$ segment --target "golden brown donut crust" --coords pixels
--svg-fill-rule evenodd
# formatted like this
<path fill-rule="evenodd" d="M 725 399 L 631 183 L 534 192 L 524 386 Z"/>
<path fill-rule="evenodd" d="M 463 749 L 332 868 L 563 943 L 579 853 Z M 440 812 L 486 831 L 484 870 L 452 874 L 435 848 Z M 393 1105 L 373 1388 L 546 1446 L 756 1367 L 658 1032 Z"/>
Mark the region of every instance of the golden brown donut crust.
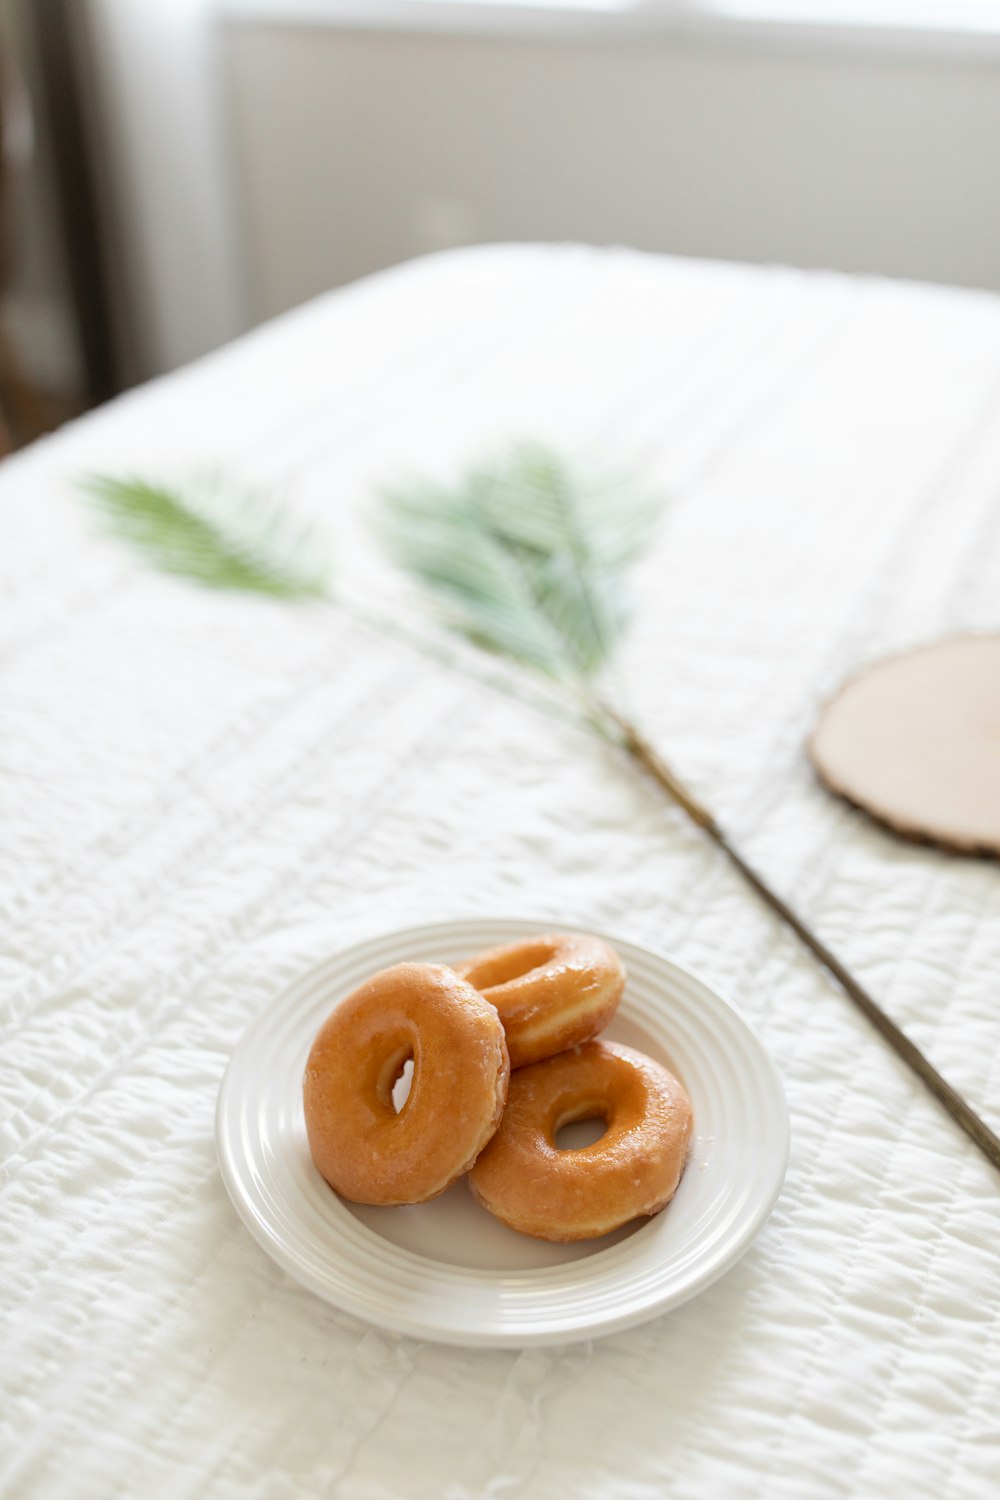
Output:
<path fill-rule="evenodd" d="M 455 970 L 496 1007 L 505 1030 L 512 1069 L 517 1069 L 589 1040 L 607 1025 L 618 1008 L 626 980 L 625 967 L 615 950 L 602 939 L 588 935 L 552 933 L 495 947 L 455 966 Z"/>
<path fill-rule="evenodd" d="M 312 1159 L 327 1182 L 344 1197 L 359 1203 L 386 1205 L 423 1202 L 442 1193 L 471 1166 L 496 1129 L 504 1109 L 509 1078 L 509 1063 L 503 1029 L 495 1009 L 470 985 L 443 966 L 403 963 L 374 975 L 338 1005 L 318 1033 L 307 1062 L 303 1084 L 305 1120 Z M 409 1096 L 398 1114 L 392 1102 L 392 1088 L 406 1058 L 413 1055 L 414 1069 Z"/>
<path fill-rule="evenodd" d="M 638 1051 L 612 1043 L 592 1041 L 512 1074 L 507 1104 L 500 1127 L 470 1173 L 470 1185 L 477 1200 L 510 1228 L 543 1239 L 564 1242 L 601 1236 L 640 1216 L 657 1214 L 674 1195 L 684 1169 L 693 1125 L 690 1101 L 684 1086 L 665 1068 Z M 595 1143 L 577 1150 L 557 1150 L 554 1137 L 564 1124 L 597 1117 L 607 1120 L 607 1132 Z"/>

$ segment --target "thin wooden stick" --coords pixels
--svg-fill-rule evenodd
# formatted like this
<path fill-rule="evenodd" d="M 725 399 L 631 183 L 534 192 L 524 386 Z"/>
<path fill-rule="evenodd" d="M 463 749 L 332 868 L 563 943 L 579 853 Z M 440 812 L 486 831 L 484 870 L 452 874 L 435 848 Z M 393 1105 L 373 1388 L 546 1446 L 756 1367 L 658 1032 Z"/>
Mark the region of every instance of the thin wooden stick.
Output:
<path fill-rule="evenodd" d="M 631 721 L 604 703 L 599 708 L 617 727 L 627 752 L 718 846 L 768 907 L 790 927 L 857 1007 L 978 1148 L 994 1168 L 1000 1171 L 1000 1139 L 935 1067 L 786 901 L 778 895 L 734 847 L 709 811 L 686 788 L 652 744 Z"/>

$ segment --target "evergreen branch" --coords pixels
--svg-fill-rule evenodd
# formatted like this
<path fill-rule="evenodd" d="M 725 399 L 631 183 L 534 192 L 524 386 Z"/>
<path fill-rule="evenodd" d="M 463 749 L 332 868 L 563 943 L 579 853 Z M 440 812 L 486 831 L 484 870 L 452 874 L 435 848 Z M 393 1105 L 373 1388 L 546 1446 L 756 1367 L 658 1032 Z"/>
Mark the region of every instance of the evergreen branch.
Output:
<path fill-rule="evenodd" d="M 416 483 L 388 494 L 382 515 L 383 535 L 396 560 L 441 599 L 447 618 L 468 640 L 568 686 L 587 709 L 593 729 L 610 738 L 706 833 L 772 912 L 785 923 L 990 1162 L 1000 1171 L 1000 1140 L 795 911 L 738 851 L 710 812 L 686 787 L 635 723 L 599 695 L 593 680 L 608 663 L 625 625 L 624 572 L 648 537 L 655 508 L 634 490 L 584 485 L 541 448 L 521 448 L 488 468 L 475 471 L 453 491 Z M 313 529 L 289 522 L 287 509 L 260 495 L 203 487 L 196 502 L 168 487 L 140 480 L 95 476 L 86 483 L 110 530 L 158 568 L 206 585 L 298 599 L 328 595 L 326 553 Z"/>

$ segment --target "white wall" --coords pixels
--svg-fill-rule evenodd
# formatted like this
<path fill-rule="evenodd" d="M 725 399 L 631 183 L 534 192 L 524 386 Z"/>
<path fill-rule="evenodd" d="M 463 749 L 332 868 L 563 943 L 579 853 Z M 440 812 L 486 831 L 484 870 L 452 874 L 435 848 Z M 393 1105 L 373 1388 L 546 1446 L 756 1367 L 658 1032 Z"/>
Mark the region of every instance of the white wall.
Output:
<path fill-rule="evenodd" d="M 232 17 L 222 37 L 253 317 L 265 316 L 326 288 L 437 245 L 473 240 L 582 239 L 706 256 L 824 266 L 1000 288 L 1000 62 L 996 55 L 872 55 L 664 37 L 629 41 L 452 37 L 295 26 Z"/>
<path fill-rule="evenodd" d="M 99 116 L 107 149 L 111 206 L 121 242 L 118 248 L 127 282 L 135 373 L 139 378 L 175 367 L 228 340 L 246 326 L 239 247 L 233 230 L 232 174 L 227 156 L 213 23 L 218 0 L 86 0 L 97 73 Z"/>

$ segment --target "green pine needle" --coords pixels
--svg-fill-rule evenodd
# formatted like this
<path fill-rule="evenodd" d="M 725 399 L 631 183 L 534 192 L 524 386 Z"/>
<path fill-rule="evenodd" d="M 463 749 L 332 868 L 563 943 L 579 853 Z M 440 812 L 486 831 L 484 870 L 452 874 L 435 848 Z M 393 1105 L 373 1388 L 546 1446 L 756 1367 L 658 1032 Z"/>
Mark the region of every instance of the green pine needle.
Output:
<path fill-rule="evenodd" d="M 329 593 L 329 549 L 318 532 L 268 495 L 209 478 L 193 482 L 189 494 L 169 485 L 128 476 L 92 475 L 83 482 L 108 531 L 127 544 L 147 562 L 164 571 L 216 589 L 248 591 L 291 600 L 320 597 Z"/>
<path fill-rule="evenodd" d="M 473 469 L 454 489 L 417 481 L 387 491 L 381 519 L 383 536 L 394 559 L 440 598 L 448 622 L 475 643 L 562 681 L 584 681 L 606 665 L 628 621 L 625 576 L 629 565 L 648 541 L 659 507 L 650 497 L 621 482 L 588 480 L 574 473 L 555 455 L 536 445 L 523 445 L 485 467 Z"/>

